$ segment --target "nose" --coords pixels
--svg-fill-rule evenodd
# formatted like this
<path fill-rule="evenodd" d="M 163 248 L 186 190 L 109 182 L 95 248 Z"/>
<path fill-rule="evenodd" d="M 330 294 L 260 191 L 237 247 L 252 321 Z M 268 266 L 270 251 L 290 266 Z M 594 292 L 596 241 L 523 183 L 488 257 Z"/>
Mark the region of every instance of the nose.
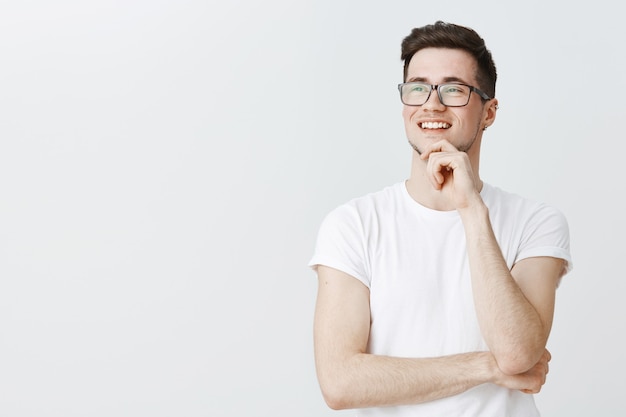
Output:
<path fill-rule="evenodd" d="M 427 100 L 422 106 L 423 108 L 431 110 L 445 110 L 446 106 L 442 104 L 442 103 L 439 97 L 438 90 L 435 88 L 433 88 L 430 95 Z"/>

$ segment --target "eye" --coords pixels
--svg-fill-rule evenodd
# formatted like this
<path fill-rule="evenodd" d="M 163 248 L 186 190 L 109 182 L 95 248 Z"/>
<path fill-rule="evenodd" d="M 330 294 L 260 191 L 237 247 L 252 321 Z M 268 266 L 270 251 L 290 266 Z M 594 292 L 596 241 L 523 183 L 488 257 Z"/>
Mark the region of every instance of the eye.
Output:
<path fill-rule="evenodd" d="M 411 84 L 410 87 L 410 92 L 422 93 L 429 92 L 430 88 L 431 87 L 424 84 Z"/>
<path fill-rule="evenodd" d="M 446 84 L 440 86 L 440 90 L 442 94 L 451 95 L 466 95 L 469 89 L 465 86 L 460 84 Z"/>

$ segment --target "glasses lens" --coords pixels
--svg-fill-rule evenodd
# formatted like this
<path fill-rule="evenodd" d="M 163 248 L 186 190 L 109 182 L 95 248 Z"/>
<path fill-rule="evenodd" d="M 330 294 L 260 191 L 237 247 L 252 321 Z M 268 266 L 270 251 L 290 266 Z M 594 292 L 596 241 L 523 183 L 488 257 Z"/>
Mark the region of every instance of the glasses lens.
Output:
<path fill-rule="evenodd" d="M 403 104 L 412 105 L 420 105 L 424 104 L 427 100 L 431 91 L 431 87 L 429 84 L 415 83 L 406 83 L 401 85 L 401 96 Z"/>
<path fill-rule="evenodd" d="M 443 84 L 438 87 L 439 93 L 442 100 L 442 104 L 449 106 L 465 106 L 468 102 L 471 91 L 469 87 L 461 84 Z"/>

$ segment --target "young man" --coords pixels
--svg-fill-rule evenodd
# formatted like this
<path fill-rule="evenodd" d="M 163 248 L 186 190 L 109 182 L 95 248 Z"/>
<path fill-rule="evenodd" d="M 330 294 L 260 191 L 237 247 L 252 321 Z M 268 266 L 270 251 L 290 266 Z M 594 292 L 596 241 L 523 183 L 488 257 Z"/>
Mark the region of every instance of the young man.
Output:
<path fill-rule="evenodd" d="M 440 22 L 416 29 L 403 41 L 404 83 L 399 85 L 405 129 L 413 153 L 410 179 L 339 206 L 327 216 L 321 226 L 311 266 L 317 271 L 319 282 L 314 331 L 316 366 L 322 394 L 332 409 L 358 408 L 361 416 L 539 416 L 531 393 L 538 393 L 545 381 L 551 354 L 545 349 L 552 323 L 556 288 L 561 277 L 571 269 L 568 226 L 565 217 L 556 209 L 510 194 L 483 182 L 479 174 L 480 149 L 483 131 L 495 121 L 498 105 L 495 95 L 496 67 L 482 38 L 470 28 Z"/>

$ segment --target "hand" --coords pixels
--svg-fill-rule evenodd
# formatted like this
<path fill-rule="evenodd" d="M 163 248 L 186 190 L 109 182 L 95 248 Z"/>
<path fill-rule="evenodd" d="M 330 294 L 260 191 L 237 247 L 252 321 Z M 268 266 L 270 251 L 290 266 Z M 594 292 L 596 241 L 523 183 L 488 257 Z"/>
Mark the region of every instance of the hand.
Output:
<path fill-rule="evenodd" d="M 538 362 L 530 369 L 522 374 L 512 375 L 507 375 L 501 372 L 498 372 L 494 382 L 499 385 L 511 389 L 515 389 L 528 394 L 538 393 L 546 381 L 546 377 L 549 371 L 549 362 L 551 359 L 551 355 L 547 348 Z"/>
<path fill-rule="evenodd" d="M 427 165 L 426 174 L 431 183 L 436 190 L 440 190 L 447 195 L 454 204 L 457 209 L 466 208 L 471 203 L 472 199 L 479 195 L 479 191 L 475 181 L 475 176 L 467 153 L 459 151 L 450 143 L 444 139 L 431 145 L 424 150 L 421 155 L 421 160 L 428 160 Z"/>

